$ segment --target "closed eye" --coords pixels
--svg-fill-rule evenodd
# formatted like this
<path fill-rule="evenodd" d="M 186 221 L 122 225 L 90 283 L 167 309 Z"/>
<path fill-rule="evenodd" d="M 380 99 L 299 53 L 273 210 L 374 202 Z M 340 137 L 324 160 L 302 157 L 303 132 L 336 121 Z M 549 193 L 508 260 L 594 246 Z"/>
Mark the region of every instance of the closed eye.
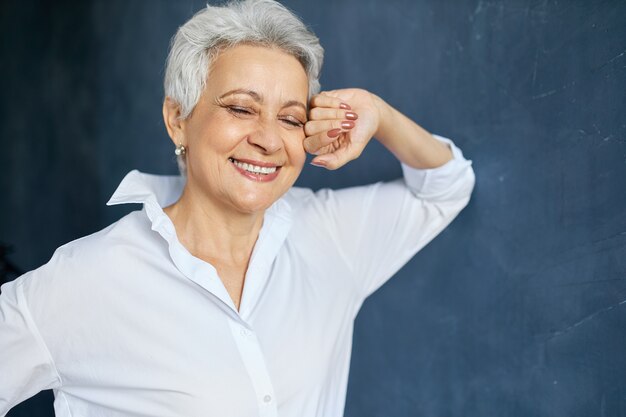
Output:
<path fill-rule="evenodd" d="M 251 110 L 247 108 L 243 107 L 233 106 L 228 106 L 227 108 L 229 112 L 236 114 L 243 115 L 249 115 L 253 114 Z"/>
<path fill-rule="evenodd" d="M 294 127 L 301 128 L 304 126 L 304 123 L 296 119 L 288 118 L 281 118 L 280 120 L 289 125 Z"/>

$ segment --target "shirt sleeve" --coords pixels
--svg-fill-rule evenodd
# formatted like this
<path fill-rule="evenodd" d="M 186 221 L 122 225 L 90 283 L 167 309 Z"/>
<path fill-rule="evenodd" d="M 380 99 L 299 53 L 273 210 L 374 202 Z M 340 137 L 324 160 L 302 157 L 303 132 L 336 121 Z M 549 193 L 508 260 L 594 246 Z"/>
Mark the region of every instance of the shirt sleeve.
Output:
<path fill-rule="evenodd" d="M 5 416 L 12 407 L 36 394 L 42 390 L 60 387 L 60 379 L 56 371 L 50 355 L 32 319 L 24 296 L 23 281 L 28 274 L 14 281 L 6 283 L 1 287 L 0 302 L 0 416 Z"/>
<path fill-rule="evenodd" d="M 326 189 L 317 192 L 317 197 L 322 201 L 329 233 L 336 247 L 348 265 L 360 295 L 364 299 L 376 290 L 447 226 L 468 203 L 475 183 L 472 161 L 465 159 L 461 150 L 449 139 L 434 135 L 438 139 L 449 146 L 453 154 L 453 159 L 439 167 L 431 169 L 416 169 L 402 164 L 403 178 L 395 181 L 333 191 Z"/>

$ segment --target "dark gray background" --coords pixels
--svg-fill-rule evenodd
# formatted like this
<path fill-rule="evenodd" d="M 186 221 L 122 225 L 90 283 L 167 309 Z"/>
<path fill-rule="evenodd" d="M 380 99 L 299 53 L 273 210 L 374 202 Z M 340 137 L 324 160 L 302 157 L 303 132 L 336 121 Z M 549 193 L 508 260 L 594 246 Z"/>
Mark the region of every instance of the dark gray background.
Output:
<path fill-rule="evenodd" d="M 285 0 L 316 31 L 327 51 L 322 80 L 325 89 L 353 86 L 371 89 L 431 131 L 452 138 L 473 161 L 478 180 L 472 201 L 453 224 L 414 258 L 400 273 L 366 302 L 357 321 L 346 416 L 626 416 L 626 1 L 486 1 L 470 0 L 324 1 Z M 57 246 L 106 226 L 129 210 L 103 205 L 123 176 L 133 168 L 155 173 L 175 173 L 173 149 L 161 122 L 162 78 L 169 37 L 204 3 L 199 1 L 134 0 L 50 1 L 3 0 L 0 6 L 0 143 L 0 241 L 14 246 L 9 259 L 24 271 L 45 263 Z M 334 173 L 307 166 L 297 185 L 341 187 L 399 177 L 399 164 L 377 144 L 372 144 L 359 160 Z M 52 416 L 49 391 L 14 409 L 9 416 Z"/>

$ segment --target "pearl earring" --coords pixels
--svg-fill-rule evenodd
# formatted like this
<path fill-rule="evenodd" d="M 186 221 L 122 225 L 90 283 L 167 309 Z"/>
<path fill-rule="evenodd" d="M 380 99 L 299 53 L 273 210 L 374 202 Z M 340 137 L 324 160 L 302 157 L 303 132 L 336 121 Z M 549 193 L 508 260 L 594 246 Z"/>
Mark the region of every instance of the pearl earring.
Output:
<path fill-rule="evenodd" d="M 186 149 L 184 145 L 180 144 L 176 147 L 175 151 L 175 155 L 179 156 L 187 154 L 186 153 Z"/>

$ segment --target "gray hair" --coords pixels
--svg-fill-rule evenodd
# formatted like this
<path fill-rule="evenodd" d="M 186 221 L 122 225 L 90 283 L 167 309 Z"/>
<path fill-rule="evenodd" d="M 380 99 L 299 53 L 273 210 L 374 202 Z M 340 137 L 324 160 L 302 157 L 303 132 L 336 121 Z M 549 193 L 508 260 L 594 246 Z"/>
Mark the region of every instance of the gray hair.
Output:
<path fill-rule="evenodd" d="M 324 51 L 315 34 L 306 27 L 302 21 L 284 6 L 273 0 L 244 0 L 230 2 L 223 6 L 209 6 L 198 12 L 180 28 L 172 39 L 166 66 L 164 82 L 165 95 L 180 105 L 181 119 L 187 118 L 195 107 L 206 85 L 208 74 L 212 60 L 223 50 L 241 44 L 249 44 L 276 47 L 297 58 L 305 69 L 309 82 L 309 98 L 320 91 L 319 77 L 323 61 Z M 184 156 L 177 157 L 180 171 L 184 175 L 186 171 Z"/>

